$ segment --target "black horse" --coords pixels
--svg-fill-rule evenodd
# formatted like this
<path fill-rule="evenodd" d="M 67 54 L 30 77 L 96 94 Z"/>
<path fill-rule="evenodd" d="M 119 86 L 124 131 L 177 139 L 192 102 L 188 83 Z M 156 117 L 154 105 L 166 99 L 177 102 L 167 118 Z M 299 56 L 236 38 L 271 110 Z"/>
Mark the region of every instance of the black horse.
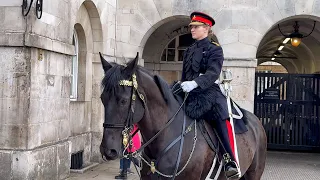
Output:
<path fill-rule="evenodd" d="M 142 159 L 144 159 L 141 174 L 143 180 L 156 178 L 161 179 L 171 179 L 175 173 L 175 179 L 188 180 L 205 179 L 211 168 L 216 152 L 212 150 L 205 139 L 195 121 L 185 116 L 183 109 L 178 101 L 174 98 L 168 85 L 164 85 L 156 81 L 154 76 L 144 68 L 137 65 L 139 55 L 125 66 L 117 64 L 109 64 L 100 54 L 102 64 L 105 74 L 102 84 L 104 88 L 101 97 L 102 102 L 105 108 L 105 115 L 103 137 L 100 147 L 101 154 L 108 160 L 114 160 L 123 155 L 122 142 L 126 143 L 130 129 L 129 128 L 132 124 L 137 123 L 145 143 L 142 147 L 143 151 Z M 247 125 L 248 131 L 242 134 L 236 134 L 240 166 L 242 174 L 242 179 L 251 180 L 259 180 L 263 173 L 265 165 L 266 155 L 266 136 L 262 125 L 259 120 L 254 114 L 242 109 L 244 116 L 248 121 Z M 171 143 L 184 134 L 183 138 L 184 143 Z M 223 172 L 219 176 L 219 180 L 226 179 Z M 217 138 L 213 138 L 216 144 Z M 154 174 L 149 171 L 156 171 Z"/>

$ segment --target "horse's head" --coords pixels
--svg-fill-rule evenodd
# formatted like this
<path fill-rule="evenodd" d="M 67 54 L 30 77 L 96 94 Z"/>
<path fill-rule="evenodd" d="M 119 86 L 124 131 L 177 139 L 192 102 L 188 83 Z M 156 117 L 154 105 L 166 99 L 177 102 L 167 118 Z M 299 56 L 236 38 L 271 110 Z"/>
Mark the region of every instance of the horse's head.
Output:
<path fill-rule="evenodd" d="M 101 96 L 101 100 L 105 108 L 105 116 L 103 125 L 104 129 L 103 134 L 103 138 L 100 147 L 101 154 L 109 160 L 113 160 L 119 157 L 122 153 L 122 145 L 123 141 L 128 141 L 127 137 L 130 133 L 130 129 L 134 123 L 136 123 L 141 120 L 144 114 L 144 108 L 143 104 L 144 98 L 138 89 L 138 85 L 136 77 L 136 73 L 138 66 L 138 55 L 125 66 L 117 64 L 110 64 L 100 55 L 100 56 L 105 76 L 102 81 L 103 89 Z"/>

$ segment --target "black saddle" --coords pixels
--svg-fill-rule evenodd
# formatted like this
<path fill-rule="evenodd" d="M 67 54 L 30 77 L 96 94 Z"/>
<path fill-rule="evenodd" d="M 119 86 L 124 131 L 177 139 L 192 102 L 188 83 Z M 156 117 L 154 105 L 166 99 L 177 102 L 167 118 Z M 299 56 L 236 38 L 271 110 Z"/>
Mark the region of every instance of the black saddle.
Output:
<path fill-rule="evenodd" d="M 180 104 L 182 104 L 185 96 L 185 94 L 182 89 L 181 87 L 181 83 L 179 81 L 177 82 L 173 82 L 175 83 L 171 86 L 171 90 L 174 96 L 179 103 Z M 235 133 L 237 134 L 241 134 L 248 131 L 247 127 L 246 126 L 248 122 L 247 121 L 245 117 L 243 116 L 241 119 L 233 118 L 234 119 L 234 123 Z M 239 115 L 238 111 L 240 110 L 241 112 L 241 108 L 231 99 L 231 101 L 232 113 L 238 115 L 239 117 Z"/>

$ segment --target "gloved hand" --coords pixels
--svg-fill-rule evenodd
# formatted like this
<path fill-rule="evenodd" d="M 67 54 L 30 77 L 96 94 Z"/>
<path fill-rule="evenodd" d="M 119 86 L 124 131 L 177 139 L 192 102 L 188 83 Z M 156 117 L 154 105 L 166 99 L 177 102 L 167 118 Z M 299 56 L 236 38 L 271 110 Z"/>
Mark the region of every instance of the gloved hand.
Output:
<path fill-rule="evenodd" d="M 198 87 L 198 84 L 194 81 L 186 81 L 181 84 L 181 88 L 182 88 L 184 92 L 189 92 Z"/>

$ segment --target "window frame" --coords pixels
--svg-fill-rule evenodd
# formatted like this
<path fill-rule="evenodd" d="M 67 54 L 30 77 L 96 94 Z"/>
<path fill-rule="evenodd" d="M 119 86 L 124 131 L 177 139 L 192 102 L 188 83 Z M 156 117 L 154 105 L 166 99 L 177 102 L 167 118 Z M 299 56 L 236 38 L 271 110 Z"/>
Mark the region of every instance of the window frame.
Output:
<path fill-rule="evenodd" d="M 179 47 L 180 42 L 179 41 L 179 37 L 187 34 L 191 34 L 189 32 L 187 33 L 181 34 L 176 36 L 167 43 L 167 44 L 163 50 L 160 57 L 160 63 L 183 63 L 183 61 L 179 61 L 179 51 L 183 50 L 184 51 L 188 48 L 186 47 Z M 175 50 L 175 54 L 174 61 L 168 61 L 168 49 L 173 49 Z M 175 41 L 175 46 L 174 48 L 170 48 L 168 47 L 169 45 L 174 39 Z M 162 60 L 162 58 L 164 55 L 165 52 L 165 61 Z"/>
<path fill-rule="evenodd" d="M 75 54 L 72 58 L 71 74 L 70 91 L 70 100 L 72 101 L 76 101 L 78 97 L 78 74 L 79 56 L 79 42 L 78 35 L 75 29 L 74 31 L 73 37 L 73 41 L 75 48 Z"/>

